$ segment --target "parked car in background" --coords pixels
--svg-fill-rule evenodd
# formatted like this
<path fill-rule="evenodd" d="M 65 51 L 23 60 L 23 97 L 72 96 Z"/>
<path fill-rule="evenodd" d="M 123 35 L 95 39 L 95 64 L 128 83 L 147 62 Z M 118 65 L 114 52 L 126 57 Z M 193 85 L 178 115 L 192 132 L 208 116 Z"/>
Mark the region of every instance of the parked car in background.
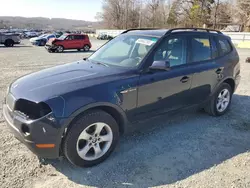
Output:
<path fill-rule="evenodd" d="M 56 32 L 53 34 L 57 37 L 55 38 L 58 38 L 63 35 L 63 32 L 58 31 L 60 32 Z"/>
<path fill-rule="evenodd" d="M 28 38 L 37 37 L 39 36 L 39 33 L 37 32 L 25 32 L 24 34 L 24 38 Z"/>
<path fill-rule="evenodd" d="M 102 40 L 111 40 L 115 37 L 111 37 L 113 36 L 106 34 L 102 33 L 98 35 L 97 39 Z"/>
<path fill-rule="evenodd" d="M 83 50 L 87 52 L 88 51 L 89 51 L 92 46 L 90 41 L 88 35 L 82 34 L 65 34 L 58 38 L 51 39 L 46 43 L 45 48 L 50 52 L 62 52 L 65 50 L 72 49 L 76 49 L 79 51 Z"/>
<path fill-rule="evenodd" d="M 39 46 L 46 46 L 44 45 L 48 42 L 47 41 L 53 38 L 56 38 L 56 35 L 54 34 L 44 34 L 42 35 L 38 36 L 40 37 L 35 37 L 30 39 L 31 44 Z"/>
<path fill-rule="evenodd" d="M 7 47 L 11 47 L 15 45 L 13 44 L 20 44 L 21 41 L 20 40 L 19 34 L 15 34 L 7 33 L 9 34 L 1 33 L 0 34 L 0 44 L 3 44 Z"/>

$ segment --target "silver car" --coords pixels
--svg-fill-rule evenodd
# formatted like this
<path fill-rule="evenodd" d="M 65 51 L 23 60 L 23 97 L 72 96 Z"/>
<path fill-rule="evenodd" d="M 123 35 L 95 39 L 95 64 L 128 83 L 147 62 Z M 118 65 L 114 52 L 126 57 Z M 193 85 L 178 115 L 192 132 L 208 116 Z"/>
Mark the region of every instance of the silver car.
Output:
<path fill-rule="evenodd" d="M 7 47 L 11 47 L 15 45 L 13 44 L 20 44 L 21 41 L 20 40 L 19 34 L 4 33 L 0 33 L 0 44 L 3 44 Z"/>

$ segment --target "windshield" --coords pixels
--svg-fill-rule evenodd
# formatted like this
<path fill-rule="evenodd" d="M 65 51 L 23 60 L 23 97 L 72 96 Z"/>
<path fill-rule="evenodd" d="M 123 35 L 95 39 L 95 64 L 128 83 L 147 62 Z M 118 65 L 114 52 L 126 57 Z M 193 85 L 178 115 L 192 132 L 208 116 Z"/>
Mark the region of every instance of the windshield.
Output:
<path fill-rule="evenodd" d="M 69 35 L 64 35 L 66 34 L 62 35 L 57 39 L 65 40 L 64 39 Z"/>
<path fill-rule="evenodd" d="M 43 37 L 47 36 L 47 34 L 43 34 L 39 36 L 39 38 L 43 38 Z"/>
<path fill-rule="evenodd" d="M 157 41 L 159 39 L 156 37 L 145 36 L 129 35 L 120 35 L 114 39 L 109 42 L 92 55 L 89 59 L 95 62 L 100 62 L 105 64 L 131 68 L 134 67 L 138 66 L 149 51 Z"/>

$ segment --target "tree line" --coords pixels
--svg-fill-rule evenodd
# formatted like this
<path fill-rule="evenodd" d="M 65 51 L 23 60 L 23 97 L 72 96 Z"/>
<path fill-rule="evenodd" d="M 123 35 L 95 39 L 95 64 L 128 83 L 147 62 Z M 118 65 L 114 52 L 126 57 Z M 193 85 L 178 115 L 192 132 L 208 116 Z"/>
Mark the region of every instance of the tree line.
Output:
<path fill-rule="evenodd" d="M 181 27 L 203 27 L 205 23 L 208 28 L 222 29 L 228 25 L 239 25 L 241 30 L 250 31 L 250 0 L 103 0 L 102 12 L 99 12 L 96 17 L 107 28 L 118 29 L 139 28 L 148 27 L 158 28 Z"/>

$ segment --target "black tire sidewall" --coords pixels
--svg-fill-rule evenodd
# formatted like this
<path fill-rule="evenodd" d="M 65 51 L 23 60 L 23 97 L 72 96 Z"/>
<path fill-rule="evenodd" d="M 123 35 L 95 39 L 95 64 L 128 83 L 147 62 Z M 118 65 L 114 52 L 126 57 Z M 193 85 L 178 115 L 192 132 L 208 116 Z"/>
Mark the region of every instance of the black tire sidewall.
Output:
<path fill-rule="evenodd" d="M 5 41 L 5 46 L 8 47 L 12 47 L 14 44 L 15 43 L 11 40 L 9 39 Z"/>
<path fill-rule="evenodd" d="M 85 114 L 81 117 L 76 120 L 70 127 L 71 127 L 67 134 L 65 139 L 63 143 L 63 150 L 65 155 L 70 162 L 75 165 L 83 167 L 88 167 L 96 165 L 100 163 L 106 159 L 111 153 L 114 150 L 117 143 L 119 139 L 119 131 L 118 126 L 116 122 L 112 116 L 107 113 L 103 111 L 94 111 L 87 114 Z M 88 126 L 97 122 L 103 122 L 109 125 L 112 130 L 113 134 L 113 140 L 111 145 L 107 152 L 101 157 L 98 159 L 92 161 L 88 161 L 83 159 L 79 156 L 77 152 L 76 147 L 77 140 L 81 132 Z"/>
<path fill-rule="evenodd" d="M 45 41 L 41 41 L 40 44 L 40 46 L 43 46 L 47 43 Z"/>
<path fill-rule="evenodd" d="M 215 94 L 213 98 L 212 104 L 213 106 L 213 110 L 215 115 L 218 116 L 224 115 L 229 109 L 231 104 L 232 98 L 232 93 L 233 95 L 232 89 L 230 85 L 226 83 L 223 83 L 218 89 Z M 223 112 L 219 112 L 217 109 L 216 105 L 217 105 L 218 96 L 219 94 L 223 89 L 228 89 L 228 90 L 230 93 L 230 99 L 229 103 L 227 107 Z"/>
<path fill-rule="evenodd" d="M 83 49 L 86 53 L 87 52 L 90 50 L 90 46 L 88 45 L 84 45 Z M 88 50 L 85 50 L 85 46 L 88 46 Z"/>
<path fill-rule="evenodd" d="M 60 45 L 57 47 L 62 47 L 62 51 L 58 51 L 58 48 L 57 51 L 58 53 L 62 53 L 64 51 L 64 47 Z"/>

